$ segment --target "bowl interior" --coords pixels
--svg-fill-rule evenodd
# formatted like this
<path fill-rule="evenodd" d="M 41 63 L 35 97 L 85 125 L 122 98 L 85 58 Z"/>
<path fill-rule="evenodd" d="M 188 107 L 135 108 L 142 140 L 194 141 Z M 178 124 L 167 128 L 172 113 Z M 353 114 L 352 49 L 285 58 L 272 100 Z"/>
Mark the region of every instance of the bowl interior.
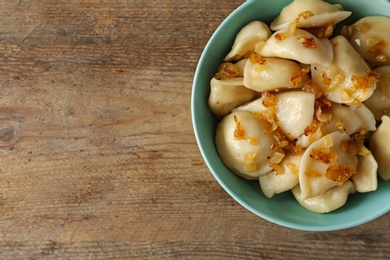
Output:
<path fill-rule="evenodd" d="M 202 155 L 213 176 L 230 195 L 243 206 L 260 217 L 277 224 L 294 229 L 313 231 L 325 231 L 343 229 L 362 224 L 374 219 L 390 211 L 390 204 L 387 200 L 390 196 L 390 182 L 379 180 L 377 191 L 363 194 L 359 193 L 351 194 L 345 206 L 328 214 L 317 214 L 303 208 L 294 198 L 290 191 L 277 195 L 270 199 L 266 198 L 262 193 L 257 181 L 247 181 L 233 174 L 220 160 L 214 142 L 214 137 L 217 121 L 209 109 L 207 102 L 210 90 L 209 86 L 210 80 L 225 56 L 229 51 L 239 30 L 248 23 L 254 20 L 260 20 L 268 24 L 276 17 L 283 7 L 287 5 L 292 0 L 264 0 L 260 1 L 249 0 L 234 11 L 218 28 L 210 39 L 203 52 L 196 71 L 193 85 L 192 100 L 192 117 L 195 134 Z M 375 6 L 371 1 L 361 0 L 342 0 L 337 1 L 329 0 L 330 3 L 341 3 L 345 9 L 353 12 L 351 17 L 344 21 L 345 24 L 350 24 L 364 16 L 373 15 L 380 15 L 387 16 L 390 12 L 390 2 L 386 0 L 375 1 Z"/>

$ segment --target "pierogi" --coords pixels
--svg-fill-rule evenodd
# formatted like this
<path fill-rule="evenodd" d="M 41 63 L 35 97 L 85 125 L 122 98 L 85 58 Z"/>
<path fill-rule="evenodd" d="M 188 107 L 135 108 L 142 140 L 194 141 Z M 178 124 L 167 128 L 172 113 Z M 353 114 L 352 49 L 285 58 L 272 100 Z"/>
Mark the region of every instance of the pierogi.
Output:
<path fill-rule="evenodd" d="M 361 129 L 364 129 L 368 131 L 376 131 L 376 122 L 373 113 L 363 104 L 353 104 L 348 106 L 330 102 L 329 112 L 329 120 L 325 122 L 320 124 L 318 131 L 320 131 L 321 135 L 314 136 L 310 134 L 308 135 L 300 135 L 297 139 L 297 144 L 305 148 L 322 136 L 329 134 L 336 131 L 348 133 L 346 134 L 351 135 L 357 132 Z"/>
<path fill-rule="evenodd" d="M 277 194 L 287 191 L 295 187 L 299 183 L 299 179 L 298 175 L 299 167 L 302 155 L 291 155 L 284 157 L 280 164 L 283 170 L 283 174 L 278 174 L 274 170 L 264 175 L 259 177 L 259 181 L 262 192 L 263 190 L 264 195 L 270 198 Z"/>
<path fill-rule="evenodd" d="M 374 69 L 380 76 L 377 83 L 377 87 L 374 92 L 364 103 L 371 111 L 374 115 L 376 120 L 380 121 L 383 115 L 390 115 L 390 65 L 381 67 Z"/>
<path fill-rule="evenodd" d="M 305 129 L 310 123 L 314 115 L 314 109 L 315 97 L 311 94 L 304 91 L 292 91 L 276 94 L 276 110 L 275 112 L 279 127 L 288 137 L 291 140 L 293 140 L 304 134 Z"/>
<path fill-rule="evenodd" d="M 297 63 L 293 61 L 285 59 L 277 58 L 265 58 L 258 61 L 253 62 L 251 59 L 247 59 L 244 68 L 243 74 L 245 75 L 243 83 L 245 87 L 259 92 L 266 91 L 272 91 L 276 89 L 286 89 L 297 88 L 302 87 L 303 83 L 308 77 L 306 73 L 302 73 L 302 67 Z M 296 75 L 301 75 L 300 81 L 295 81 L 293 80 Z"/>
<path fill-rule="evenodd" d="M 253 21 L 242 28 L 237 35 L 230 51 L 225 57 L 216 74 L 210 81 L 209 107 L 219 121 L 215 132 L 215 144 L 221 160 L 232 172 L 248 180 L 257 180 L 262 193 L 270 199 L 280 193 L 291 192 L 300 205 L 309 210 L 318 213 L 327 213 L 338 209 L 346 203 L 349 195 L 356 192 L 362 193 L 373 192 L 378 188 L 378 175 L 385 181 L 390 179 L 390 49 L 385 46 L 390 46 L 390 18 L 377 16 L 363 18 L 351 25 L 345 26 L 335 35 L 335 25 L 351 16 L 351 12 L 337 4 L 333 5 L 321 0 L 294 0 L 282 10 L 269 26 L 261 21 Z"/>
<path fill-rule="evenodd" d="M 373 155 L 377 161 L 378 165 L 378 172 L 381 177 L 385 180 L 390 180 L 390 116 L 383 116 L 382 121 L 377 130 L 375 131 L 370 139 L 369 145 L 369 149 L 371 150 Z"/>
<path fill-rule="evenodd" d="M 241 29 L 237 35 L 231 50 L 227 55 L 224 60 L 227 61 L 234 61 L 242 59 L 247 52 L 255 50 L 257 45 L 262 43 L 266 41 L 270 36 L 271 32 L 267 25 L 260 21 L 253 21 Z"/>
<path fill-rule="evenodd" d="M 270 147 L 275 142 L 274 138 L 270 135 L 265 134 L 265 126 L 259 122 L 256 116 L 246 111 L 236 111 L 223 118 L 219 124 L 216 131 L 216 146 L 223 162 L 235 173 L 247 179 L 256 179 L 272 170 L 268 163 L 267 158 L 271 156 L 274 152 Z"/>
<path fill-rule="evenodd" d="M 368 151 L 367 154 L 358 155 L 358 159 L 357 174 L 352 175 L 351 179 L 355 187 L 357 192 L 368 192 L 375 191 L 378 186 L 377 172 L 378 168 L 378 164 L 371 152 Z"/>
<path fill-rule="evenodd" d="M 374 68 L 387 65 L 390 65 L 390 48 L 387 46 L 390 46 L 390 18 L 382 16 L 369 16 L 361 19 L 350 26 L 348 31 L 346 32 L 348 39 L 353 46 L 362 57 Z"/>
<path fill-rule="evenodd" d="M 370 68 L 360 55 L 352 46 L 344 36 L 340 35 L 330 39 L 333 47 L 333 61 L 329 66 L 323 65 L 312 64 L 311 69 L 312 77 L 314 81 L 321 89 L 327 98 L 331 101 L 338 103 L 359 103 L 369 98 L 372 94 L 376 87 L 376 78 L 377 74 L 371 71 Z"/>
<path fill-rule="evenodd" d="M 276 119 L 278 127 L 286 134 L 287 139 L 293 140 L 302 135 L 303 135 L 305 129 L 310 123 L 314 114 L 314 103 L 315 99 L 313 95 L 304 91 L 289 91 L 287 92 L 277 93 L 273 95 L 274 101 L 272 109 L 263 104 L 266 102 L 265 98 L 261 97 L 253 101 L 236 108 L 235 111 L 245 111 L 253 113 L 259 116 L 263 115 L 262 119 L 267 119 L 269 111 L 273 109 L 272 116 L 275 121 Z"/>
<path fill-rule="evenodd" d="M 330 41 L 326 38 L 318 38 L 305 30 L 299 29 L 295 29 L 293 33 L 290 34 L 289 29 L 281 29 L 273 34 L 265 43 L 263 47 L 257 52 L 264 57 L 276 57 L 293 60 L 305 64 L 315 64 L 317 65 L 322 64 L 326 66 L 331 64 L 333 56 L 333 50 Z"/>
<path fill-rule="evenodd" d="M 275 31 L 286 28 L 288 27 L 290 23 L 295 21 L 298 28 L 304 28 L 317 27 L 331 25 L 333 26 L 339 22 L 349 17 L 352 12 L 348 11 L 343 11 L 342 6 L 338 5 L 333 5 L 323 1 L 319 0 L 295 0 L 290 4 L 286 6 L 270 25 L 270 28 Z"/>
<path fill-rule="evenodd" d="M 302 157 L 299 170 L 299 184 L 301 192 L 300 198 L 305 199 L 317 196 L 334 187 L 342 185 L 347 180 L 355 173 L 358 162 L 358 158 L 356 154 L 351 154 L 343 149 L 343 144 L 350 140 L 350 136 L 345 133 L 335 132 L 323 137 L 309 146 L 305 151 Z"/>
<path fill-rule="evenodd" d="M 208 103 L 209 107 L 217 117 L 221 118 L 231 112 L 234 108 L 247 102 L 253 99 L 257 96 L 256 92 L 243 86 L 243 78 L 238 77 L 236 78 L 220 80 L 213 78 L 210 83 L 210 93 Z"/>
<path fill-rule="evenodd" d="M 337 209 L 343 206 L 347 201 L 349 194 L 357 192 L 354 185 L 351 181 L 347 181 L 341 186 L 336 186 L 332 188 L 317 196 L 306 199 L 302 198 L 301 194 L 300 185 L 295 186 L 292 190 L 293 195 L 302 206 L 311 211 L 318 213 L 328 213 Z"/>

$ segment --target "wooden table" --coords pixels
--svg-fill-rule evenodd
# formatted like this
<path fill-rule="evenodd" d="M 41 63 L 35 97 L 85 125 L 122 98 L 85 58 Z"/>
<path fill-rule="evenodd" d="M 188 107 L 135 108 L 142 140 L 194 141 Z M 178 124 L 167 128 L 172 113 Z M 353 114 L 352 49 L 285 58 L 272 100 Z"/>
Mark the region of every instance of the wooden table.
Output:
<path fill-rule="evenodd" d="M 151 259 L 174 258 L 222 259 L 227 258 L 354 259 L 385 258 L 390 256 L 390 218 L 388 214 L 376 220 L 352 229 L 323 233 L 291 230 L 268 222 L 254 215 L 235 202 L 217 183 L 203 162 L 194 137 L 190 113 L 190 100 L 193 76 L 200 55 L 209 37 L 226 16 L 244 1 L 240 0 L 215 1 L 211 0 L 196 1 L 84 0 L 26 0 L 22 1 L 0 0 L 0 259 L 75 259 L 144 258 Z"/>

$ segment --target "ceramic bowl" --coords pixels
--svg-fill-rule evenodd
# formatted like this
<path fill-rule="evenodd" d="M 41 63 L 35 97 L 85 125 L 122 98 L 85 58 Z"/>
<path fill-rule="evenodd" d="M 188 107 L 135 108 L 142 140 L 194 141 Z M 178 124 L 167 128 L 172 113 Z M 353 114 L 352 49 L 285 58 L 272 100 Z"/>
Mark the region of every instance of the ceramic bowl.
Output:
<path fill-rule="evenodd" d="M 191 104 L 193 125 L 197 142 L 205 162 L 213 175 L 218 182 L 237 202 L 250 211 L 262 218 L 282 226 L 294 229 L 310 231 L 328 231 L 349 228 L 371 221 L 390 211 L 390 182 L 383 181 L 379 178 L 378 188 L 375 192 L 350 194 L 347 203 L 341 208 L 326 214 L 320 214 L 312 212 L 304 208 L 296 201 L 290 191 L 277 195 L 270 199 L 264 196 L 260 189 L 258 181 L 249 181 L 239 177 L 231 172 L 221 161 L 215 146 L 214 138 L 217 121 L 208 107 L 209 85 L 211 79 L 225 56 L 229 51 L 238 32 L 242 27 L 254 20 L 260 20 L 268 24 L 276 17 L 283 7 L 289 4 L 292 0 L 248 0 L 239 7 L 226 18 L 213 34 L 206 46 L 200 58 L 194 78 Z M 353 14 L 343 23 L 350 24 L 364 16 L 373 15 L 381 15 L 388 16 L 390 12 L 390 0 L 376 0 L 374 5 L 372 1 L 362 0 L 328 0 L 329 3 L 341 3 L 345 10 L 350 10 Z"/>

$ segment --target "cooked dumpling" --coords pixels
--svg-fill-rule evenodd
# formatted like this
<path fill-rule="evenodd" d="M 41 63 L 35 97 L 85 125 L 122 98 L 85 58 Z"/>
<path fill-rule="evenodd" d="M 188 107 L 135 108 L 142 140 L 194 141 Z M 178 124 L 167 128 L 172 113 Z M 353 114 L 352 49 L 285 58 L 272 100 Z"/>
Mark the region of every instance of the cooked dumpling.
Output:
<path fill-rule="evenodd" d="M 385 180 L 390 180 L 390 116 L 382 116 L 382 122 L 377 129 L 373 134 L 370 139 L 369 144 L 369 148 L 371 151 L 378 164 L 378 172 L 381 177 Z"/>
<path fill-rule="evenodd" d="M 302 67 L 294 61 L 284 59 L 276 58 L 265 58 L 261 59 L 261 63 L 254 62 L 250 59 L 247 60 L 244 69 L 244 73 L 245 77 L 243 82 L 246 88 L 252 89 L 259 92 L 266 91 L 274 91 L 275 89 L 296 88 L 301 87 L 304 81 L 308 78 L 307 74 L 302 71 Z"/>
<path fill-rule="evenodd" d="M 345 133 L 335 132 L 325 136 L 311 144 L 303 154 L 299 171 L 299 180 L 301 192 L 301 198 L 304 200 L 308 198 L 317 196 L 323 193 L 333 187 L 339 186 L 348 179 L 356 172 L 356 167 L 358 163 L 357 155 L 345 152 L 343 148 L 343 142 L 349 141 L 350 137 Z"/>
<path fill-rule="evenodd" d="M 272 135 L 265 134 L 265 128 L 254 114 L 244 111 L 235 111 L 222 119 L 217 126 L 216 135 L 216 146 L 222 161 L 228 167 L 235 173 L 247 179 L 257 179 L 262 175 L 268 173 L 273 169 L 269 166 L 268 159 L 276 152 L 270 149 L 275 140 Z"/>
<path fill-rule="evenodd" d="M 302 155 L 298 155 L 294 156 L 292 155 L 288 155 L 281 161 L 280 166 L 282 170 L 281 173 L 274 171 L 259 177 L 260 187 L 266 197 L 270 198 L 275 195 L 291 189 L 298 184 L 298 174 L 300 162 Z"/>
<path fill-rule="evenodd" d="M 333 53 L 334 57 L 331 66 L 313 64 L 311 68 L 312 77 L 315 83 L 320 87 L 327 98 L 331 101 L 338 103 L 358 103 L 366 100 L 371 96 L 376 87 L 376 78 L 377 74 L 372 72 L 367 64 L 351 45 L 344 36 L 339 35 L 330 40 L 333 46 Z"/>
<path fill-rule="evenodd" d="M 266 24 L 260 21 L 253 21 L 241 29 L 237 35 L 231 50 L 225 58 L 224 61 L 236 61 L 242 59 L 245 54 L 256 49 L 256 45 L 266 41 L 271 35 L 271 31 Z"/>
<path fill-rule="evenodd" d="M 279 93 L 272 95 L 275 97 L 274 110 L 274 115 L 278 122 L 278 125 L 282 131 L 286 134 L 289 139 L 292 140 L 303 134 L 305 129 L 310 123 L 313 117 L 314 111 L 314 104 L 315 96 L 304 91 L 289 91 Z M 269 113 L 270 109 L 265 106 L 263 96 L 257 99 L 241 106 L 233 111 L 245 111 L 257 114 Z"/>
<path fill-rule="evenodd" d="M 321 64 L 326 67 L 332 63 L 333 53 L 332 45 L 328 39 L 324 38 L 319 39 L 307 31 L 301 29 L 297 29 L 292 33 L 287 29 L 283 29 L 276 32 L 268 39 L 263 47 L 257 52 L 263 57 L 277 57 L 294 60 L 304 64 Z"/>
<path fill-rule="evenodd" d="M 373 114 L 365 105 L 361 104 L 355 104 L 348 106 L 343 105 L 335 103 L 331 103 L 330 116 L 331 120 L 325 123 L 320 126 L 320 131 L 321 135 L 317 139 L 320 137 L 336 131 L 344 132 L 350 135 L 357 132 L 362 129 L 369 131 L 376 131 L 376 121 Z M 316 139 L 313 140 L 312 136 L 308 135 L 303 135 L 298 138 L 297 144 L 303 147 L 308 147 L 311 143 L 315 141 Z"/>
<path fill-rule="evenodd" d="M 233 110 L 234 111 L 246 111 L 252 113 L 261 113 L 266 111 L 267 109 L 267 107 L 263 105 L 263 100 L 261 97 L 254 100 L 240 106 Z"/>
<path fill-rule="evenodd" d="M 351 180 L 355 185 L 357 192 L 370 192 L 376 190 L 378 185 L 377 177 L 377 173 L 378 165 L 375 159 L 371 153 L 365 155 L 358 155 L 358 160 L 357 173 L 351 176 Z"/>
<path fill-rule="evenodd" d="M 342 186 L 337 186 L 332 188 L 317 196 L 305 199 L 302 196 L 300 186 L 298 185 L 292 189 L 292 192 L 297 201 L 304 207 L 309 210 L 318 213 L 327 213 L 335 210 L 343 206 L 346 202 L 349 194 L 356 192 L 355 186 L 351 181 L 347 180 Z"/>
<path fill-rule="evenodd" d="M 321 129 L 324 135 L 336 131 L 343 131 L 349 135 L 350 135 L 362 129 L 364 129 L 368 131 L 372 131 L 376 130 L 376 121 L 373 114 L 367 107 L 362 104 L 355 104 L 348 106 L 340 105 L 342 104 L 333 103 L 331 109 L 331 120 L 327 123 L 325 123 Z"/>
<path fill-rule="evenodd" d="M 244 58 L 238 61 L 234 64 L 237 69 L 239 73 L 238 76 L 240 77 L 244 77 L 244 68 L 247 60 L 248 59 Z"/>
<path fill-rule="evenodd" d="M 218 117 L 222 117 L 229 113 L 235 108 L 253 99 L 257 96 L 256 92 L 247 88 L 243 86 L 243 77 L 236 77 L 238 78 L 226 79 L 218 80 L 214 78 L 210 81 L 210 93 L 208 103 L 210 110 Z"/>
<path fill-rule="evenodd" d="M 350 27 L 350 34 L 348 37 L 348 39 L 353 46 L 358 52 L 371 66 L 376 67 L 387 65 L 390 65 L 390 18 L 383 16 L 368 16 L 361 19 L 355 23 Z"/>
<path fill-rule="evenodd" d="M 290 22 L 296 21 L 298 28 L 321 27 L 320 26 L 334 25 L 339 22 L 347 18 L 352 14 L 348 11 L 343 11 L 341 5 L 333 5 L 323 1 L 319 0 L 294 0 L 292 3 L 283 8 L 280 14 L 271 24 L 270 28 L 275 31 L 280 29 L 287 28 Z"/>
<path fill-rule="evenodd" d="M 383 115 L 390 115 L 390 65 L 380 67 L 374 70 L 380 74 L 379 80 L 377 83 L 377 87 L 374 92 L 364 103 L 373 113 L 375 117 L 375 119 L 379 121 Z"/>
<path fill-rule="evenodd" d="M 290 140 L 292 140 L 300 136 L 304 133 L 305 129 L 311 122 L 313 118 L 314 112 L 314 104 L 315 98 L 313 94 L 308 93 L 304 91 L 290 91 L 281 93 L 275 95 L 276 97 L 276 116 L 278 120 L 279 125 L 283 132 L 287 134 Z"/>

